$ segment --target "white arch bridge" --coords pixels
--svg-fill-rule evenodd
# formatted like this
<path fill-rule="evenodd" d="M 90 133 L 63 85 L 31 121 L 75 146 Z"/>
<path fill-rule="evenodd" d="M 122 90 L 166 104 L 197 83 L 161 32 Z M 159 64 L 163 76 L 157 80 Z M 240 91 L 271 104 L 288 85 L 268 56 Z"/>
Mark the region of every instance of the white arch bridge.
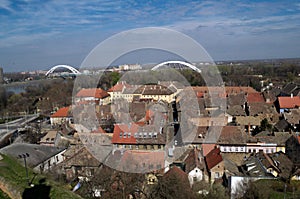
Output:
<path fill-rule="evenodd" d="M 45 75 L 47 76 L 52 73 L 57 69 L 60 68 L 64 68 L 69 70 L 70 72 L 71 70 L 71 74 L 77 75 L 82 73 L 80 72 L 76 69 L 71 66 L 67 65 L 57 65 L 53 67 L 48 71 L 47 72 Z"/>
<path fill-rule="evenodd" d="M 179 64 L 184 65 L 188 67 L 197 72 L 201 73 L 201 70 L 195 66 L 189 63 L 182 61 L 165 61 L 167 62 L 163 62 L 153 67 L 151 70 L 157 70 L 159 67 L 170 64 Z"/>

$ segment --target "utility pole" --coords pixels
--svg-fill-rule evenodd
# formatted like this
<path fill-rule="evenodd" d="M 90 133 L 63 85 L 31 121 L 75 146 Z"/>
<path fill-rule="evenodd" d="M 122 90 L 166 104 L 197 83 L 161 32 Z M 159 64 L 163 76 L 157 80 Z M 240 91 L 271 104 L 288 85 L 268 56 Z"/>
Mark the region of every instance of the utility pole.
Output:
<path fill-rule="evenodd" d="M 23 154 L 21 154 L 20 153 L 19 158 L 23 158 L 24 159 L 24 163 L 26 172 L 26 176 L 28 184 L 29 185 L 30 185 L 28 171 L 26 158 L 30 157 L 29 156 L 29 154 L 27 153 Z"/>

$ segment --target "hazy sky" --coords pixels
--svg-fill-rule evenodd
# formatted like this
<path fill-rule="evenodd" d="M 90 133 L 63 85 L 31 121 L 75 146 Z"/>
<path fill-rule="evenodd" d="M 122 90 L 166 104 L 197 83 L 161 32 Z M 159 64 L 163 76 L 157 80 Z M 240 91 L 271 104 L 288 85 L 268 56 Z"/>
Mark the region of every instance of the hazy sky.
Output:
<path fill-rule="evenodd" d="M 0 66 L 4 68 L 4 72 L 15 71 L 24 71 L 40 69 L 46 70 L 57 64 L 66 64 L 78 67 L 90 51 L 100 42 L 114 34 L 134 28 L 151 27 L 161 27 L 170 28 L 186 34 L 198 41 L 207 51 L 214 60 L 259 59 L 276 58 L 300 58 L 300 1 L 256 1 L 252 0 L 244 1 L 235 0 L 231 1 L 143 1 L 139 0 L 133 1 L 102 0 L 98 1 L 78 1 L 64 0 L 50 1 L 20 0 L 14 1 L 0 0 Z"/>

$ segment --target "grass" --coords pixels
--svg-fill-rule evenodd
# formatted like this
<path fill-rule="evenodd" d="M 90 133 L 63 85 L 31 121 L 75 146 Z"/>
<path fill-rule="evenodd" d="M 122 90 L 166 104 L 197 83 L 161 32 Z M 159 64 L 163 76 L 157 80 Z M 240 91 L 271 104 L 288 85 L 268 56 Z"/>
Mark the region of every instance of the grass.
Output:
<path fill-rule="evenodd" d="M 10 199 L 10 197 L 0 189 L 0 199 Z"/>
<path fill-rule="evenodd" d="M 52 198 L 58 199 L 63 198 L 72 198 L 76 199 L 81 197 L 69 190 L 68 185 L 64 184 L 54 181 L 44 175 L 39 174 L 35 174 L 31 169 L 28 169 L 29 176 L 30 182 L 31 180 L 33 185 L 34 183 L 34 187 L 30 187 L 28 184 L 28 180 L 26 176 L 26 172 L 24 167 L 16 160 L 10 157 L 4 155 L 0 155 L 4 158 L 0 162 L 0 183 L 7 184 L 13 192 L 18 192 L 21 196 L 24 191 L 44 194 L 48 192 L 43 188 L 47 187 L 50 188 L 50 192 L 48 195 Z M 2 198 L 1 191 L 0 193 L 0 199 Z M 42 183 L 41 185 L 41 181 L 45 181 Z"/>
<path fill-rule="evenodd" d="M 255 182 L 254 183 L 258 189 L 254 191 L 256 191 L 259 192 L 261 197 L 257 197 L 260 198 L 280 199 L 285 198 L 299 198 L 300 194 L 300 182 L 296 181 L 292 181 L 291 183 L 286 183 L 282 181 L 278 180 L 259 180 Z"/>

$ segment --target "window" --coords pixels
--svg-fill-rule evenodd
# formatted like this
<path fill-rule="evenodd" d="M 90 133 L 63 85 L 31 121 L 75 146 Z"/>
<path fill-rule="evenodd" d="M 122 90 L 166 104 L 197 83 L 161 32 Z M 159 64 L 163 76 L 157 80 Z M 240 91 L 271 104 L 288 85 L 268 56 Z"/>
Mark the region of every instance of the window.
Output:
<path fill-rule="evenodd" d="M 122 133 L 120 133 L 120 138 L 122 138 Z"/>
<path fill-rule="evenodd" d="M 215 178 L 219 178 L 220 176 L 219 172 L 215 172 Z"/>
<path fill-rule="evenodd" d="M 128 133 L 128 138 L 132 137 L 131 136 L 131 133 Z"/>
<path fill-rule="evenodd" d="M 148 133 L 145 132 L 143 137 L 146 138 L 147 138 L 148 134 Z"/>
<path fill-rule="evenodd" d="M 138 133 L 135 133 L 134 136 L 134 138 L 138 138 Z"/>
<path fill-rule="evenodd" d="M 238 152 L 238 147 L 236 147 L 235 150 L 235 152 Z"/>
<path fill-rule="evenodd" d="M 127 133 L 125 132 L 124 131 L 123 138 L 127 138 Z"/>

